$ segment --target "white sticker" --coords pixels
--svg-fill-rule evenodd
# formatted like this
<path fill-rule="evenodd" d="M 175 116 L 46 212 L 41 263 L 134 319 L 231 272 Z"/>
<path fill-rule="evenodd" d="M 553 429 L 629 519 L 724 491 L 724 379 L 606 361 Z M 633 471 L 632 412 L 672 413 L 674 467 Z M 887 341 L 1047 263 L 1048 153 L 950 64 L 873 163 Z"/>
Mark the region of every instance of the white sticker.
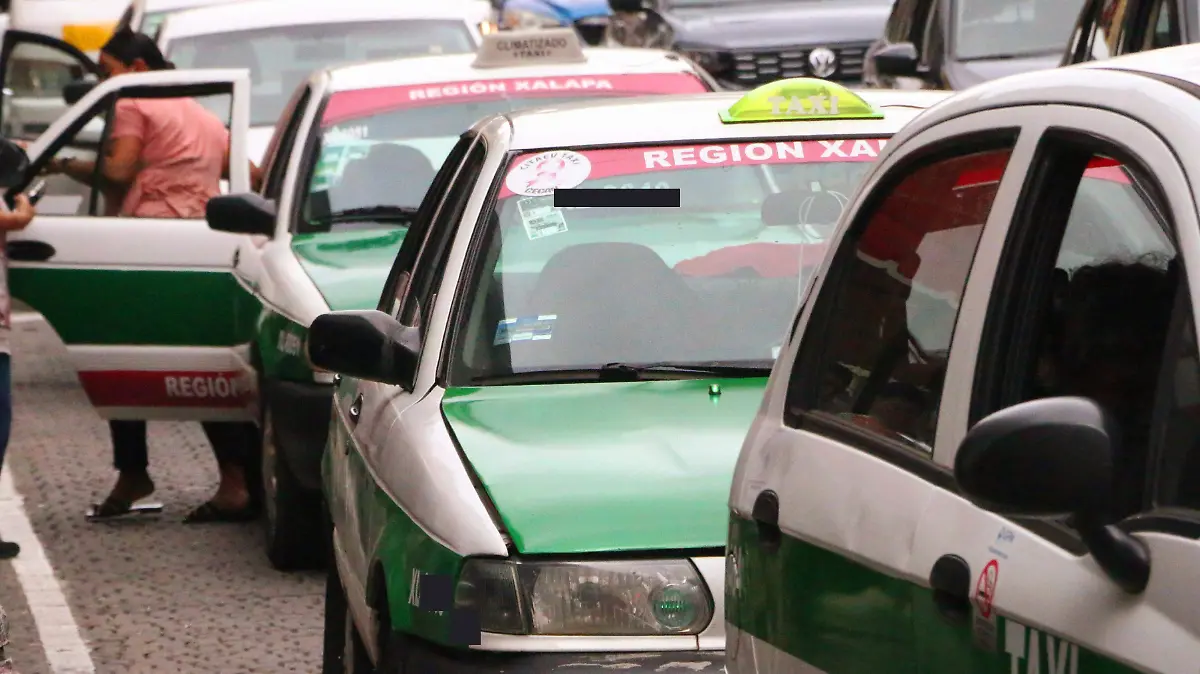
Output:
<path fill-rule="evenodd" d="M 591 168 L 590 160 L 584 155 L 568 150 L 557 150 L 538 154 L 523 161 L 512 169 L 506 179 L 506 187 L 515 194 L 530 196 L 539 196 L 552 194 L 555 189 L 568 189 L 576 187 L 584 182 L 590 174 Z"/>
<path fill-rule="evenodd" d="M 553 207 L 553 197 L 534 197 L 518 200 L 518 207 L 524 228 L 529 239 L 533 240 L 568 231 L 565 217 L 561 210 Z"/>

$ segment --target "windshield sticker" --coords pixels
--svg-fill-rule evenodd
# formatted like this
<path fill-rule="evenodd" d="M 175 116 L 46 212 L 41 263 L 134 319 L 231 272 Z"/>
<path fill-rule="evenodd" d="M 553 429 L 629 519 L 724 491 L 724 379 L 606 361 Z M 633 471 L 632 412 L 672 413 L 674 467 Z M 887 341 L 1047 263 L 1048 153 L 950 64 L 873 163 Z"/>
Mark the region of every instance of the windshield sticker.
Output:
<path fill-rule="evenodd" d="M 531 197 L 519 200 L 518 207 L 523 225 L 530 241 L 535 240 L 568 231 L 565 217 L 561 210 L 553 206 L 553 197 Z"/>
<path fill-rule="evenodd" d="M 563 77 L 540 77 L 472 80 L 356 90 L 337 93 L 330 99 L 322 118 L 322 126 L 392 110 L 454 103 L 507 98 L 570 97 L 699 93 L 708 91 L 707 85 L 691 73 L 641 73 Z"/>
<path fill-rule="evenodd" d="M 493 345 L 498 346 L 524 341 L 542 341 L 551 339 L 554 322 L 557 318 L 557 314 L 544 315 L 510 318 L 506 318 L 499 321 L 495 335 Z"/>
<path fill-rule="evenodd" d="M 511 193 L 532 196 L 551 195 L 555 189 L 567 189 L 576 187 L 588 179 L 591 172 L 591 163 L 586 155 L 567 150 L 558 150 L 536 154 L 521 161 L 511 170 L 504 184 Z"/>
<path fill-rule="evenodd" d="M 850 140 L 749 142 L 751 143 L 619 148 L 569 153 L 585 160 L 588 166 L 586 181 L 649 174 L 683 168 L 715 168 L 743 165 L 785 164 L 836 162 L 873 162 L 886 143 L 885 139 L 856 139 Z M 542 153 L 519 158 L 499 196 L 503 198 L 519 195 L 545 195 L 555 188 L 569 189 L 581 184 L 558 184 L 547 190 L 535 192 L 523 191 L 513 184 L 513 175 L 539 158 L 553 153 Z M 631 187 L 641 183 L 622 181 L 611 188 Z M 661 189 L 656 179 L 649 186 Z M 596 187 L 610 187 L 603 183 Z"/>

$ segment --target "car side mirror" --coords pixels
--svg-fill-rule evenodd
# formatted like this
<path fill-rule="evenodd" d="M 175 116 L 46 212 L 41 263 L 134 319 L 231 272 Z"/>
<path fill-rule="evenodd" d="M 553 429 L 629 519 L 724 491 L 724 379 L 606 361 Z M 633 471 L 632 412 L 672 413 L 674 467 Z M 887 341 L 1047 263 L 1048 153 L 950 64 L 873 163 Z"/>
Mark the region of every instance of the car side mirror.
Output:
<path fill-rule="evenodd" d="M 206 205 L 206 219 L 211 229 L 236 234 L 265 235 L 269 237 L 274 235 L 276 224 L 276 203 L 252 192 L 242 194 L 223 195 L 211 198 Z"/>
<path fill-rule="evenodd" d="M 1144 590 L 1150 575 L 1149 551 L 1141 541 L 1113 525 L 1114 481 L 1116 474 L 1116 427 L 1106 412 L 1095 402 L 1085 398 L 1059 397 L 1033 400 L 998 411 L 975 424 L 963 439 L 955 458 L 954 473 L 964 495 L 979 507 L 1002 515 L 1044 518 L 1071 516 L 1073 524 L 1096 561 L 1120 587 L 1133 594 Z"/>
<path fill-rule="evenodd" d="M 0 137 L 0 188 L 8 188 L 20 184 L 27 176 L 30 162 L 26 151 L 14 141 Z"/>
<path fill-rule="evenodd" d="M 91 91 L 99 83 L 91 80 L 76 80 L 64 86 L 62 94 L 65 102 L 69 105 L 74 105 Z"/>
<path fill-rule="evenodd" d="M 419 329 L 404 326 L 385 312 L 371 311 L 338 311 L 318 316 L 310 326 L 307 338 L 307 352 L 310 363 L 317 368 L 356 378 L 387 384 L 409 386 L 416 372 L 420 345 Z"/>
<path fill-rule="evenodd" d="M 876 70 L 879 74 L 890 77 L 911 77 L 917 74 L 920 55 L 915 45 L 908 42 L 900 42 L 886 45 L 872 55 Z"/>

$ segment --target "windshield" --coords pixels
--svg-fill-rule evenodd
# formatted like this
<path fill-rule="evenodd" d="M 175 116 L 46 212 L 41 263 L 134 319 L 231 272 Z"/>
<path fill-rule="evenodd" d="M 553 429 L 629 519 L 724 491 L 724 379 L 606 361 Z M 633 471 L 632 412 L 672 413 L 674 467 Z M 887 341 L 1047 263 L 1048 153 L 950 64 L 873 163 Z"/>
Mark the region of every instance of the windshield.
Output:
<path fill-rule="evenodd" d="M 483 117 L 522 108 L 557 105 L 597 97 L 704 92 L 707 86 L 696 76 L 682 73 L 577 77 L 504 79 L 417 85 L 339 92 L 332 96 L 323 114 L 318 160 L 311 176 L 300 232 L 357 228 L 379 222 L 360 209 L 382 206 L 412 210 L 418 207 L 436 171 L 463 132 Z M 347 213 L 355 217 L 339 218 L 335 215 Z"/>
<path fill-rule="evenodd" d="M 349 63 L 406 56 L 472 52 L 475 48 L 472 36 L 464 22 L 459 20 L 405 20 L 284 26 L 248 31 L 226 32 L 173 39 L 169 43 L 167 57 L 180 68 L 250 68 L 252 83 L 251 126 L 273 126 L 298 85 L 315 70 Z"/>
<path fill-rule="evenodd" d="M 162 24 L 170 12 L 168 11 L 161 11 L 157 12 L 148 12 L 143 16 L 142 25 L 140 32 L 150 36 L 155 36 Z"/>
<path fill-rule="evenodd" d="M 954 0 L 954 51 L 958 60 L 965 60 L 1060 54 L 1067 44 L 1081 9 L 1083 0 Z"/>
<path fill-rule="evenodd" d="M 458 385 L 479 384 L 520 373 L 591 369 L 612 363 L 759 368 L 762 377 L 770 368 L 846 203 L 885 141 L 877 139 L 778 141 L 548 152 L 516 156 L 505 172 L 495 209 L 486 220 L 485 251 L 478 259 L 451 375 Z M 606 200 L 605 191 L 623 189 L 678 190 L 678 207 L 632 207 L 604 202 L 576 208 L 555 208 L 553 190 L 566 187 L 596 188 Z"/>

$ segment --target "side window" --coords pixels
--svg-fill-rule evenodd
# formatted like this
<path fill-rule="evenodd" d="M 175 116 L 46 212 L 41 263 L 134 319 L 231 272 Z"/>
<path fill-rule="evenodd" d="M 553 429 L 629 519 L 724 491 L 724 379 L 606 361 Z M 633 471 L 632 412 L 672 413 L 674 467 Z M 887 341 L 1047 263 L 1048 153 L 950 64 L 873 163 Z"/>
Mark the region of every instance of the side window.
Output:
<path fill-rule="evenodd" d="M 944 46 L 944 33 L 936 23 L 941 20 L 941 4 L 933 6 L 929 12 L 923 31 L 923 44 L 918 45 L 920 52 L 920 64 L 927 67 L 940 62 Z"/>
<path fill-rule="evenodd" d="M 1074 62 L 1106 59 L 1116 54 L 1118 33 L 1125 18 L 1128 0 L 1097 0 L 1090 8 L 1092 11 L 1081 26 L 1085 43 L 1074 54 Z"/>
<path fill-rule="evenodd" d="M 12 48 L 4 75 L 5 92 L 3 98 L 3 125 L 0 131 L 6 137 L 33 141 L 69 108 L 63 97 L 64 87 L 88 74 L 87 68 L 70 53 L 64 50 L 34 42 L 19 42 Z"/>
<path fill-rule="evenodd" d="M 916 9 L 921 0 L 896 0 L 885 28 L 885 38 L 887 42 L 892 43 L 911 41 L 911 37 Z"/>
<path fill-rule="evenodd" d="M 444 194 L 457 174 L 475 140 L 475 136 L 464 134 L 447 156 L 427 191 L 413 223 L 406 233 L 384 288 L 378 309 L 399 319 L 401 305 L 407 293 L 413 269 L 422 246 L 429 234 L 435 214 L 442 201 Z"/>
<path fill-rule="evenodd" d="M 1141 46 L 1141 50 L 1147 50 L 1180 45 L 1182 41 L 1176 0 L 1155 0 L 1153 6 L 1149 11 L 1146 31 Z"/>
<path fill-rule="evenodd" d="M 221 177 L 228 146 L 221 147 L 198 136 L 187 140 L 187 147 L 177 147 L 166 142 L 157 131 L 157 116 L 175 114 L 175 106 L 192 106 L 196 124 L 206 124 L 211 132 L 222 133 L 220 125 L 227 122 L 231 96 L 225 93 L 194 98 L 115 98 L 95 111 L 79 128 L 39 161 L 41 168 L 65 165 L 68 172 L 47 175 L 44 196 L 38 206 L 41 215 L 120 217 L 145 217 L 175 219 L 203 219 L 207 200 L 221 191 Z M 186 172 L 173 162 L 174 155 L 182 151 L 192 155 L 193 163 Z M 210 115 L 210 110 L 222 108 L 227 111 L 224 119 Z"/>
<path fill-rule="evenodd" d="M 268 150 L 269 160 L 263 168 L 266 172 L 266 178 L 263 189 L 264 196 L 270 199 L 279 199 L 282 186 L 292 153 L 303 148 L 296 148 L 297 137 L 311 98 L 311 89 L 306 85 L 285 111 L 278 124 Z"/>
<path fill-rule="evenodd" d="M 486 145 L 481 141 L 472 146 L 445 198 L 434 217 L 427 239 L 418 254 L 410 282 L 410 290 L 403 300 L 399 321 L 406 326 L 421 327 L 432 308 L 437 289 L 445 269 L 447 252 L 458 231 L 466 205 L 475 187 L 487 155 Z"/>
<path fill-rule="evenodd" d="M 861 215 L 842 247 L 806 331 L 800 360 L 793 370 L 787 411 L 795 421 L 812 415 L 856 427 L 930 453 L 946 364 L 960 302 L 978 242 L 1011 153 L 1011 143 L 1000 149 L 989 149 L 937 159 L 905 170 L 902 179 Z"/>
<path fill-rule="evenodd" d="M 971 409 L 973 418 L 1028 400 L 1057 396 L 1081 396 L 1095 400 L 1111 414 L 1119 429 L 1117 516 L 1124 517 L 1143 510 L 1148 467 L 1154 447 L 1155 413 L 1168 340 L 1175 304 L 1183 287 L 1180 255 L 1168 234 L 1167 213 L 1156 196 L 1160 191 L 1151 176 L 1137 167 L 1074 142 L 1052 138 L 1044 146 L 1040 182 L 1029 189 L 1036 196 L 1012 228 L 1011 265 L 1003 264 L 998 288 L 1020 286 L 1021 292 L 998 294 L 981 350 L 976 394 L 990 401 L 985 407 Z M 1180 388 L 1188 397 L 1188 362 L 1194 362 L 1194 336 L 1184 337 L 1180 328 Z M 1169 395 L 1175 395 L 1176 364 L 1171 365 Z M 1194 444 L 1196 426 L 1188 427 Z"/>

